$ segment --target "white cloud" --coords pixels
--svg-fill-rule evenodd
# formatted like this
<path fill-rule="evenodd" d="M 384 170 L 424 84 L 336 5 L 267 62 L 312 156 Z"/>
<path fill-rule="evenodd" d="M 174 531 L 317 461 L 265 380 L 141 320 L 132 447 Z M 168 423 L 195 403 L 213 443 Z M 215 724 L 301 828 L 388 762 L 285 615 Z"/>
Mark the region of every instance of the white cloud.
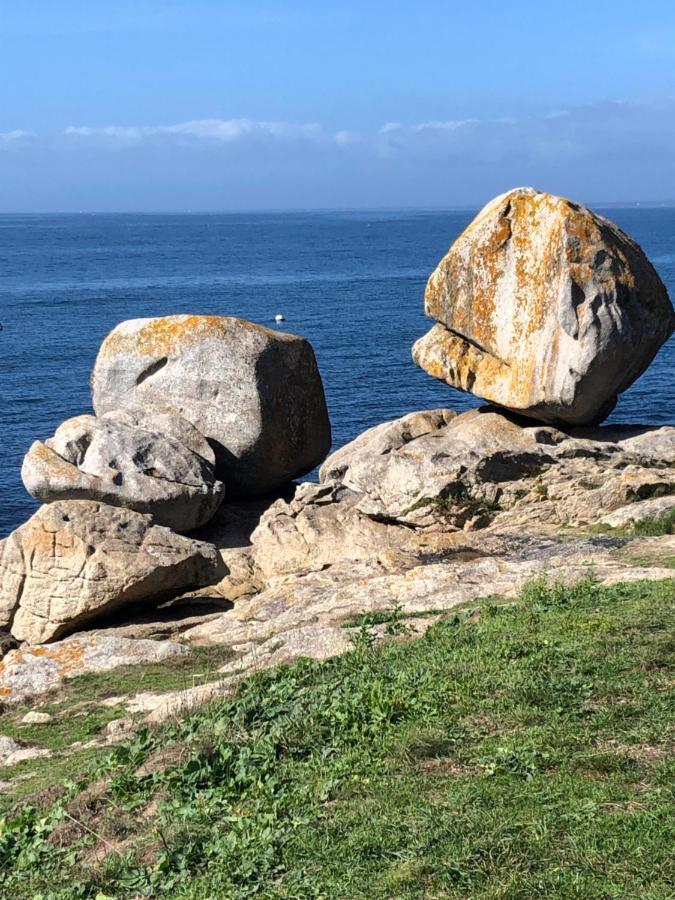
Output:
<path fill-rule="evenodd" d="M 566 108 L 550 109 L 540 115 L 511 118 L 443 118 L 412 122 L 391 121 L 368 130 L 330 129 L 323 124 L 264 120 L 207 118 L 162 125 L 137 125 L 69 126 L 58 136 L 44 139 L 44 145 L 61 151 L 75 144 L 90 147 L 95 155 L 106 149 L 132 150 L 141 146 L 170 148 L 218 148 L 251 169 L 261 161 L 302 166 L 309 158 L 334 156 L 336 160 L 362 161 L 364 165 L 386 159 L 388 167 L 400 162 L 450 172 L 514 172 L 518 179 L 536 178 L 538 172 L 623 172 L 649 159 L 663 174 L 663 190 L 672 194 L 669 160 L 675 155 L 675 98 L 664 98 L 657 102 L 619 100 Z M 21 139 L 32 136 L 30 131 L 17 130 L 0 133 L 0 147 L 22 146 Z"/>
<path fill-rule="evenodd" d="M 323 142 L 330 140 L 320 125 L 313 123 L 299 124 L 281 121 L 256 121 L 248 119 L 202 119 L 169 125 L 149 126 L 69 126 L 63 131 L 66 136 L 80 138 L 103 138 L 125 143 L 135 144 L 152 138 L 183 138 L 230 143 L 248 139 L 259 139 L 286 142 L 300 141 Z"/>
<path fill-rule="evenodd" d="M 466 127 L 478 124 L 478 120 L 474 119 L 466 119 L 462 120 L 429 121 L 410 125 L 406 125 L 396 122 L 391 122 L 386 124 L 379 129 L 379 133 L 383 135 L 390 134 L 399 134 L 408 133 L 412 134 L 435 133 L 450 133 Z"/>
<path fill-rule="evenodd" d="M 33 132 L 21 129 L 15 129 L 7 132 L 0 132 L 0 144 L 8 144 L 35 136 Z"/>

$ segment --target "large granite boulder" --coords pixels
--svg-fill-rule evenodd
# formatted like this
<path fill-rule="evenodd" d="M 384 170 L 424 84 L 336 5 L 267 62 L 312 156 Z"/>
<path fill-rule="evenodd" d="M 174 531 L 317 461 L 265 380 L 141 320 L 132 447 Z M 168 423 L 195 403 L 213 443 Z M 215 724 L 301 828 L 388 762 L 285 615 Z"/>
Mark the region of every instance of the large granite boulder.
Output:
<path fill-rule="evenodd" d="M 598 422 L 612 409 L 618 396 L 644 371 L 675 326 L 675 316 L 664 285 L 638 245 L 612 223 L 575 202 L 522 187 L 491 200 L 455 242 L 427 282 L 425 312 L 439 323 L 413 346 L 413 359 L 428 373 L 458 388 L 534 418 L 553 423 L 580 424 Z"/>
<path fill-rule="evenodd" d="M 218 477 L 225 481 L 229 497 L 262 495 L 305 473 L 322 461 L 330 448 L 331 434 L 322 383 L 312 348 L 304 338 L 278 332 L 232 317 L 182 315 L 150 319 L 138 319 L 121 323 L 105 339 L 98 354 L 92 378 L 93 405 L 98 415 L 131 405 L 170 405 L 204 434 L 215 451 Z"/>
<path fill-rule="evenodd" d="M 154 525 L 151 516 L 91 501 L 73 500 L 52 503 L 43 507 L 0 544 L 0 629 L 8 628 L 16 639 L 34 644 L 58 638 L 120 608 L 172 595 L 184 590 L 217 582 L 225 573 L 220 556 L 211 544 L 177 535 L 165 527 Z"/>
<path fill-rule="evenodd" d="M 78 416 L 64 422 L 46 442 L 35 441 L 25 456 L 21 472 L 24 485 L 31 495 L 45 503 L 61 500 L 90 499 L 151 514 L 156 524 L 167 526 L 178 532 L 187 532 L 204 524 L 212 518 L 224 495 L 224 485 L 216 479 L 212 463 L 196 450 L 212 457 L 211 447 L 193 426 L 176 414 L 164 413 L 143 417 L 142 413 L 134 409 L 111 412 L 99 418 L 89 415 Z M 178 434 L 195 448 L 170 435 Z"/>

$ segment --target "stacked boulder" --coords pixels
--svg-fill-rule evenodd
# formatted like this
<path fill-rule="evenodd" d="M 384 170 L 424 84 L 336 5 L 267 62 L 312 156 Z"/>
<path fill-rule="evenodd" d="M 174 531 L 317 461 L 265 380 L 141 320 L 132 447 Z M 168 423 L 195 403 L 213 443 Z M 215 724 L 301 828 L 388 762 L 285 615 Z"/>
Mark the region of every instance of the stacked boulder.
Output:
<path fill-rule="evenodd" d="M 413 346 L 413 358 L 425 371 L 449 384 L 530 418 L 557 425 L 596 424 L 612 411 L 618 397 L 649 365 L 662 343 L 673 333 L 675 318 L 665 287 L 639 246 L 610 221 L 567 199 L 521 187 L 490 201 L 457 239 L 429 279 L 425 295 L 425 312 L 438 323 Z"/>
<path fill-rule="evenodd" d="M 99 351 L 92 378 L 94 415 L 81 415 L 64 422 L 50 439 L 33 443 L 23 462 L 22 477 L 28 492 L 47 505 L 0 544 L 0 629 L 31 643 L 55 639 L 81 625 L 127 605 L 165 598 L 189 589 L 216 583 L 224 574 L 224 563 L 213 545 L 184 536 L 211 521 L 225 497 L 245 498 L 268 494 L 322 462 L 331 446 L 331 434 L 322 383 L 312 348 L 306 340 L 231 317 L 183 315 L 123 322 L 108 335 Z"/>

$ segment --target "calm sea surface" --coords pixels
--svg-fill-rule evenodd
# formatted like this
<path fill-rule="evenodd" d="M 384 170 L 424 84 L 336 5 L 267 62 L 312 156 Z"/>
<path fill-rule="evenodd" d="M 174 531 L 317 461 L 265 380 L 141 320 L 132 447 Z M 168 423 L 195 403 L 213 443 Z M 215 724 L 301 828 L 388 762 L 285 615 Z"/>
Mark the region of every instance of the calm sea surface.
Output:
<path fill-rule="evenodd" d="M 0 473 L 0 537 L 26 519 L 37 506 L 22 488 L 19 472 L 23 454 L 34 439 L 48 437 L 63 419 L 90 410 L 89 377 L 99 344 L 110 329 L 123 319 L 185 312 L 236 315 L 270 326 L 277 311 L 287 316 L 282 329 L 306 336 L 313 343 L 325 385 L 336 447 L 369 426 L 414 410 L 439 406 L 467 409 L 478 401 L 428 377 L 411 362 L 410 346 L 430 326 L 423 314 L 423 289 L 428 275 L 473 213 L 451 212 L 165 215 L 72 215 L 0 216 L 0 361 L 3 464 Z M 621 398 L 612 421 L 662 423 L 674 420 L 675 340 L 671 340 L 645 375 Z M 629 209 L 605 212 L 641 244 L 675 297 L 675 209 Z"/>

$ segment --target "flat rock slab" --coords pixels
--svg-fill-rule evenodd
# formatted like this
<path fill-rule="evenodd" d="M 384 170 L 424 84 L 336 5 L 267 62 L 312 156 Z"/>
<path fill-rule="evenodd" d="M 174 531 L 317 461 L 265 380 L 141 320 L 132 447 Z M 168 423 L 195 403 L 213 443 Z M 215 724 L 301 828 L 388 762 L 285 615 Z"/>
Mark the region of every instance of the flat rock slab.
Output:
<path fill-rule="evenodd" d="M 16 703 L 55 689 L 66 679 L 84 674 L 108 671 L 124 666 L 148 664 L 184 656 L 189 652 L 184 645 L 169 641 L 134 640 L 115 636 L 107 636 L 99 633 L 78 635 L 47 645 L 14 649 L 0 661 L 0 701 L 4 703 Z M 30 722 L 50 720 L 42 718 L 45 714 L 32 713 Z M 34 716 L 42 716 L 38 721 Z"/>
<path fill-rule="evenodd" d="M 216 479 L 212 462 L 171 434 L 177 434 L 207 456 L 213 453 L 205 440 L 189 423 L 176 414 L 164 413 L 144 416 L 136 410 L 109 413 L 100 418 L 89 415 L 74 417 L 61 424 L 51 439 L 34 442 L 25 457 L 21 472 L 25 487 L 32 496 L 46 503 L 62 500 L 88 499 L 153 515 L 156 524 L 166 526 L 180 533 L 191 531 L 211 520 L 224 497 L 224 485 Z"/>
<path fill-rule="evenodd" d="M 0 543 L 0 627 L 9 628 L 16 639 L 34 644 L 52 640 L 117 610 L 216 582 L 225 574 L 226 569 L 216 549 L 210 544 L 174 534 L 169 529 L 154 525 L 151 516 L 90 501 L 74 500 L 56 502 L 42 507 L 32 518 Z"/>
<path fill-rule="evenodd" d="M 459 389 L 540 420 L 555 423 L 581 424 L 600 421 L 612 410 L 618 396 L 647 368 L 658 350 L 675 329 L 675 315 L 663 283 L 639 246 L 610 221 L 571 201 L 524 187 L 492 199 L 458 238 L 428 280 L 424 310 L 439 323 L 413 346 L 413 358 L 425 371 Z"/>
<path fill-rule="evenodd" d="M 286 575 L 260 594 L 238 601 L 232 610 L 206 624 L 197 626 L 183 633 L 183 639 L 202 644 L 222 644 L 241 649 L 247 660 L 254 660 L 256 652 L 264 656 L 266 652 L 250 647 L 277 638 L 281 641 L 286 633 L 312 625 L 337 627 L 363 613 L 386 612 L 396 608 L 409 615 L 450 609 L 489 595 L 515 597 L 528 580 L 541 576 L 571 582 L 583 579 L 591 570 L 600 581 L 607 584 L 640 579 L 659 580 L 673 577 L 673 570 L 665 567 L 635 565 L 621 554 L 626 540 L 602 536 L 563 541 L 519 533 L 491 534 L 478 532 L 465 537 L 465 542 L 483 551 L 467 558 L 460 552 L 441 554 L 438 560 L 421 561 L 399 557 L 398 565 L 389 571 L 374 559 L 357 562 L 346 560 L 316 571 Z M 675 549 L 675 536 L 658 538 L 665 557 Z M 629 546 L 639 555 L 642 539 L 634 539 Z M 236 661 L 229 665 L 230 671 L 237 668 Z"/>
<path fill-rule="evenodd" d="M 184 315 L 122 322 L 107 336 L 99 351 L 92 377 L 93 405 L 98 415 L 129 406 L 169 406 L 194 425 L 208 440 L 215 452 L 218 477 L 225 481 L 228 497 L 262 495 L 305 473 L 323 460 L 331 445 L 331 433 L 322 383 L 312 348 L 305 339 L 230 317 Z"/>

